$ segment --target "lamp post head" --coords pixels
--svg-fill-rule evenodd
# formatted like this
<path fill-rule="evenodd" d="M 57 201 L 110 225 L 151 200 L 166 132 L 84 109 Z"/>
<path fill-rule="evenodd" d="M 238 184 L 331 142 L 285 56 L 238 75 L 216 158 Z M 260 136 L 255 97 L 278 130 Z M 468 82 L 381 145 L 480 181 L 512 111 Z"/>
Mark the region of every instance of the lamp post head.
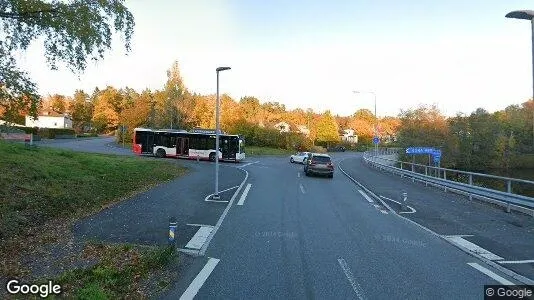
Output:
<path fill-rule="evenodd" d="M 225 70 L 229 70 L 232 68 L 228 67 L 218 67 L 217 69 L 216 67 L 216 72 L 225 71 Z"/>
<path fill-rule="evenodd" d="M 517 11 L 513 11 L 508 13 L 505 17 L 508 18 L 521 19 L 526 20 L 530 20 L 534 19 L 534 11 L 532 10 L 519 10 Z"/>

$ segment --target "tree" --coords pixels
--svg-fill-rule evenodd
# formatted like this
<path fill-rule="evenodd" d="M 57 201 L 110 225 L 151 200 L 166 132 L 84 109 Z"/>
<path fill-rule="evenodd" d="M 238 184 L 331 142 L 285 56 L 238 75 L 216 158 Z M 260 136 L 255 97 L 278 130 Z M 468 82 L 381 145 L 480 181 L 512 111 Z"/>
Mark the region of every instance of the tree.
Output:
<path fill-rule="evenodd" d="M 66 96 L 56 94 L 50 97 L 50 109 L 54 112 L 58 113 L 59 114 L 63 114 L 67 111 Z"/>
<path fill-rule="evenodd" d="M 73 125 L 74 129 L 79 133 L 84 132 L 87 127 L 90 127 L 90 123 L 93 115 L 93 104 L 89 100 L 89 96 L 84 91 L 80 90 L 76 90 L 74 94 L 70 109 L 72 117 Z"/>
<path fill-rule="evenodd" d="M 317 125 L 317 140 L 324 143 L 329 144 L 327 143 L 338 141 L 339 137 L 338 126 L 336 120 L 328 109 L 321 117 Z"/>
<path fill-rule="evenodd" d="M 110 86 L 109 86 L 104 90 L 99 92 L 94 104 L 94 112 L 93 119 L 95 127 L 100 131 L 109 131 L 117 129 L 119 124 L 119 117 L 124 107 L 123 105 L 124 101 L 123 97 L 118 90 Z"/>
<path fill-rule="evenodd" d="M 4 107 L 27 107 L 31 115 L 36 117 L 39 100 L 36 84 L 29 78 L 28 73 L 20 69 L 15 58 L 15 53 L 26 51 L 33 40 L 43 37 L 46 61 L 51 69 L 58 69 L 59 63 L 64 63 L 74 74 L 86 70 L 87 60 L 95 61 L 103 59 L 105 51 L 111 49 L 112 29 L 123 34 L 126 51 L 130 52 L 130 42 L 133 34 L 134 22 L 133 16 L 123 4 L 123 0 L 92 1 L 76 0 L 67 2 L 56 0 L 49 1 L 39 0 L 0 0 L 0 34 L 2 38 L 0 42 L 0 105 Z"/>

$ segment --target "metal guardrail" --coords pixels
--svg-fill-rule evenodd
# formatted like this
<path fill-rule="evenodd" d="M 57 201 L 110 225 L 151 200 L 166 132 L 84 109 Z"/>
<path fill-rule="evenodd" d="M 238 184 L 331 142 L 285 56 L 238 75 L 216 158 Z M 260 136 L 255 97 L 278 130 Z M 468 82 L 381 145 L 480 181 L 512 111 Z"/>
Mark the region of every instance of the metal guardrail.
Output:
<path fill-rule="evenodd" d="M 507 204 L 507 211 L 510 211 L 510 205 L 515 205 L 527 208 L 534 208 L 534 198 L 527 196 L 514 193 L 513 186 L 519 184 L 528 185 L 534 189 L 534 181 L 520 179 L 466 171 L 437 167 L 401 161 L 384 157 L 386 155 L 390 155 L 397 154 L 400 149 L 395 148 L 393 149 L 381 149 L 376 154 L 374 150 L 365 152 L 363 157 L 365 162 L 371 166 L 376 167 L 407 177 L 430 184 L 440 186 L 444 188 L 458 191 L 467 194 L 471 200 L 473 196 L 476 196 L 499 201 Z M 495 180 L 505 185 L 506 189 L 505 191 L 477 185 L 475 181 L 480 181 L 480 177 L 486 180 Z M 464 182 L 451 180 L 451 176 L 459 180 L 464 180 L 468 182 Z"/>

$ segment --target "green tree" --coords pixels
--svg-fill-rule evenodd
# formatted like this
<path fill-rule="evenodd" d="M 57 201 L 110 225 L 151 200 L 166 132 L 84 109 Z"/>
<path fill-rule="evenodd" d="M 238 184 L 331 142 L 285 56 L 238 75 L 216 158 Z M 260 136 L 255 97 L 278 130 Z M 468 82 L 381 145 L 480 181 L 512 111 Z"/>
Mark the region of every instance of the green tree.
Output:
<path fill-rule="evenodd" d="M 15 54 L 27 50 L 31 42 L 42 37 L 45 51 L 44 55 L 50 68 L 57 70 L 59 63 L 63 63 L 72 71 L 76 73 L 86 70 L 87 60 L 99 60 L 103 58 L 105 51 L 111 48 L 113 30 L 123 33 L 126 51 L 130 52 L 130 42 L 133 34 L 134 22 L 133 16 L 123 4 L 123 0 L 107 0 L 95 1 L 75 0 L 66 2 L 57 0 L 48 1 L 40 0 L 0 0 L 0 48 L 0 105 L 10 108 L 15 107 L 27 107 L 31 115 L 36 117 L 39 100 L 36 84 L 29 78 L 28 73 L 20 69 L 15 58 Z"/>
<path fill-rule="evenodd" d="M 63 114 L 67 111 L 66 97 L 62 95 L 57 94 L 50 96 L 50 109 L 55 112 L 59 114 Z"/>
<path fill-rule="evenodd" d="M 82 90 L 76 90 L 74 94 L 70 109 L 72 117 L 73 125 L 74 129 L 79 133 L 85 131 L 86 127 L 90 127 L 93 114 L 93 107 L 92 103 L 89 99 L 89 95 Z"/>
<path fill-rule="evenodd" d="M 339 141 L 339 134 L 338 125 L 335 118 L 334 118 L 328 109 L 320 118 L 317 124 L 317 140 L 320 142 L 326 143 L 327 145 L 331 142 L 335 142 Z"/>

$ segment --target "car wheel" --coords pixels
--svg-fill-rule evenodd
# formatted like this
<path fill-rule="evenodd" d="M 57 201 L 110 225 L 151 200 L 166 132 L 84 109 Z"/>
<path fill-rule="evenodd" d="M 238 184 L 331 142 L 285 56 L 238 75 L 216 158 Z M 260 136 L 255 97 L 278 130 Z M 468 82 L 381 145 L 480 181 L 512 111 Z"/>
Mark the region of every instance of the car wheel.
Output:
<path fill-rule="evenodd" d="M 160 148 L 160 150 L 159 148 L 156 152 L 156 157 L 161 158 L 162 158 L 166 157 L 166 153 L 165 150 Z"/>
<path fill-rule="evenodd" d="M 215 161 L 215 153 L 213 152 L 209 154 L 209 160 L 213 162 Z"/>
<path fill-rule="evenodd" d="M 290 163 L 294 163 L 294 159 L 291 157 L 290 159 Z"/>
<path fill-rule="evenodd" d="M 333 178 L 333 174 L 329 174 L 328 176 L 329 178 Z"/>

